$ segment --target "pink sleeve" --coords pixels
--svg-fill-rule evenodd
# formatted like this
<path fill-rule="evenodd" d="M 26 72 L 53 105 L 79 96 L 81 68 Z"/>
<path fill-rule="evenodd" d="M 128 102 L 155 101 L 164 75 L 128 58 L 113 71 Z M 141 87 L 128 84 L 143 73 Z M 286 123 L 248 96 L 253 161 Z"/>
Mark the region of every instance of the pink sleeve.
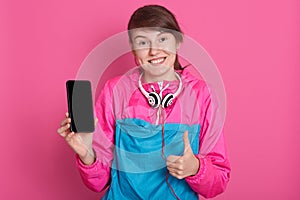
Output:
<path fill-rule="evenodd" d="M 115 125 L 115 121 L 112 109 L 112 88 L 108 82 L 104 87 L 99 96 L 96 103 L 95 108 L 96 115 L 98 120 L 93 137 L 93 149 L 96 155 L 96 161 L 91 165 L 84 165 L 81 161 L 77 155 L 76 158 L 76 163 L 83 181 L 87 187 L 94 191 L 99 192 L 106 190 L 110 184 L 110 175 L 111 163 L 113 159 L 114 135 Z"/>
<path fill-rule="evenodd" d="M 199 97 L 201 107 L 201 126 L 202 124 L 200 135 L 200 147 L 199 152 L 196 156 L 199 160 L 200 165 L 198 171 L 196 175 L 185 178 L 187 182 L 193 190 L 202 196 L 206 198 L 211 198 L 225 191 L 225 189 L 230 177 L 230 164 L 227 155 L 226 145 L 225 143 L 223 131 L 223 123 L 219 120 L 215 120 L 221 118 L 216 115 L 221 114 L 217 111 L 218 107 L 215 102 L 212 104 L 212 99 L 209 91 L 206 85 L 200 93 L 202 97 Z M 216 124 L 216 122 L 220 123 L 222 124 Z"/>

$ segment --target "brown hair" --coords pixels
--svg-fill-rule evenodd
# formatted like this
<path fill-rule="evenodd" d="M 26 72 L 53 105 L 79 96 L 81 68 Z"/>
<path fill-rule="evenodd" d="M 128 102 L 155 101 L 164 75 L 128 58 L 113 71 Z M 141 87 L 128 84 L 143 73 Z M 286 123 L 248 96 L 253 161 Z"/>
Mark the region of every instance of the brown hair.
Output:
<path fill-rule="evenodd" d="M 139 28 L 143 28 L 147 27 L 152 28 L 161 28 L 166 30 L 173 34 L 176 39 L 177 42 L 180 43 L 183 41 L 183 34 L 175 17 L 174 14 L 164 7 L 159 5 L 147 5 L 137 9 L 132 15 L 130 19 L 127 27 L 130 41 L 132 44 L 131 32 L 128 30 Z M 177 70 L 182 70 L 183 68 L 179 62 L 178 60 L 178 56 L 176 53 L 176 60 L 175 58 L 174 68 Z"/>

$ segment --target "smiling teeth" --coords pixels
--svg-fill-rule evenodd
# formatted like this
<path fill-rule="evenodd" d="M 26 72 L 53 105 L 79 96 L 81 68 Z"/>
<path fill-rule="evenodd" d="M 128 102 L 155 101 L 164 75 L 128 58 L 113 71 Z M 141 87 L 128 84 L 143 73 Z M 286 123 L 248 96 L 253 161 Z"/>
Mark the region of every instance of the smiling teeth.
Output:
<path fill-rule="evenodd" d="M 151 63 L 156 64 L 160 63 L 164 61 L 164 58 L 160 58 L 162 59 L 151 60 Z"/>

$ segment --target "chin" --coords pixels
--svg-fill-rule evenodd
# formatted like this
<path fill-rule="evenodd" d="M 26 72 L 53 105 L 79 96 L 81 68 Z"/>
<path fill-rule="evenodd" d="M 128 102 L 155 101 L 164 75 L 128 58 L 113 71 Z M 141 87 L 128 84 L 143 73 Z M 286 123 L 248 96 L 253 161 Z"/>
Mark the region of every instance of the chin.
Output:
<path fill-rule="evenodd" d="M 165 67 L 167 66 L 154 66 L 156 67 L 151 67 L 143 68 L 145 73 L 148 77 L 149 78 L 154 79 L 152 80 L 159 81 L 166 80 L 169 75 L 167 74 L 172 73 L 173 73 L 173 66 L 171 67 L 172 66 Z"/>

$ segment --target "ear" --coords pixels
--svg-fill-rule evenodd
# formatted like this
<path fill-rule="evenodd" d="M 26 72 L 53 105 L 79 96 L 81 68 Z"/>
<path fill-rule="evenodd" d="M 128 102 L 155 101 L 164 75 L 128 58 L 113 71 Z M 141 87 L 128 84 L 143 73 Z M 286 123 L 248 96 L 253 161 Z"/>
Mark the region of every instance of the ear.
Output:
<path fill-rule="evenodd" d="M 135 58 L 136 56 L 136 51 L 132 49 L 131 50 L 131 51 L 134 56 Z"/>

